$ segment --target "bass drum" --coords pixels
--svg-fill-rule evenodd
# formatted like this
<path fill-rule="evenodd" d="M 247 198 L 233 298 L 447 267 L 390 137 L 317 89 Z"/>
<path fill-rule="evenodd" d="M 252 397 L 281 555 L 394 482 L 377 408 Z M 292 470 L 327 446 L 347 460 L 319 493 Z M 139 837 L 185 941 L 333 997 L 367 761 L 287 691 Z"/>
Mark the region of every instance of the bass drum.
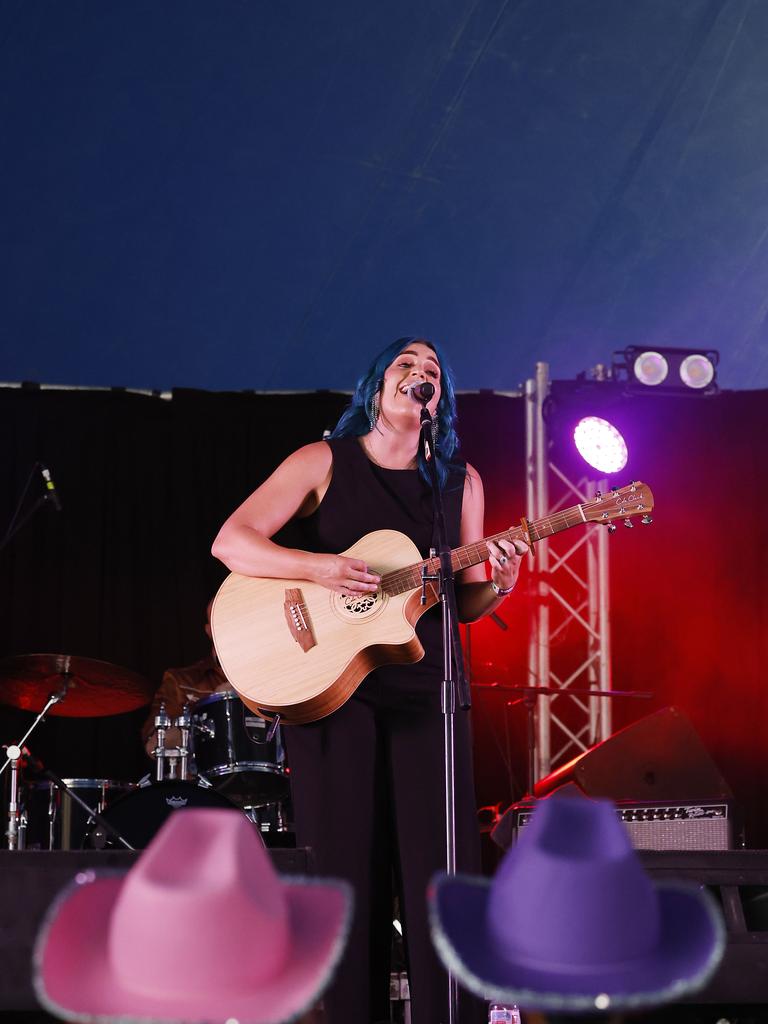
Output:
<path fill-rule="evenodd" d="M 147 846 L 173 811 L 188 807 L 219 808 L 239 810 L 233 803 L 216 790 L 186 781 L 162 781 L 138 788 L 106 809 L 103 816 L 134 849 L 143 849 Z M 89 835 L 89 845 L 97 849 L 112 848 L 122 848 L 122 844 L 98 825 Z"/>

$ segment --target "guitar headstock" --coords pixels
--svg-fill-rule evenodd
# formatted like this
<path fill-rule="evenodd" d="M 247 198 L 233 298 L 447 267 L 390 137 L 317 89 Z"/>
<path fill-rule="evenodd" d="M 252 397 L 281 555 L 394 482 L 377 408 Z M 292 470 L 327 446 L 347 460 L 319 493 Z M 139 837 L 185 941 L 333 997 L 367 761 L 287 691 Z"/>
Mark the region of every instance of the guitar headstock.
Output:
<path fill-rule="evenodd" d="M 644 524 L 652 522 L 651 512 L 654 506 L 653 495 L 649 486 L 639 481 L 635 481 L 621 488 L 612 488 L 604 494 L 598 492 L 596 496 L 581 505 L 586 521 L 608 523 L 616 519 L 623 519 L 628 526 L 633 525 L 630 518 L 640 515 Z"/>

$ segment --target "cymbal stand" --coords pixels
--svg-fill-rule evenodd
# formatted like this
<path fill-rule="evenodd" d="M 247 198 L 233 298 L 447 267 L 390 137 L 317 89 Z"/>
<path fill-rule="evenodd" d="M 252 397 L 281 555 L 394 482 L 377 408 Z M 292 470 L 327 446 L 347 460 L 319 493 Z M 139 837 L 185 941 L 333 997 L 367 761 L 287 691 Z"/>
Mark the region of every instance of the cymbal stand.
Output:
<path fill-rule="evenodd" d="M 19 785 L 19 764 L 26 741 L 51 708 L 65 697 L 70 684 L 70 673 L 66 669 L 61 672 L 62 682 L 60 689 L 51 694 L 43 709 L 37 716 L 24 735 L 18 743 L 8 745 L 6 749 L 6 760 L 0 768 L 0 776 L 10 764 L 11 771 L 10 789 L 8 810 L 7 845 L 9 850 L 17 850 L 19 846 L 19 835 L 20 813 L 18 801 Z"/>
<path fill-rule="evenodd" d="M 61 674 L 63 678 L 63 685 L 61 690 L 51 696 L 43 709 L 19 743 L 8 745 L 6 760 L 0 768 L 0 776 L 10 764 L 11 778 L 7 836 L 9 849 L 18 850 L 19 826 L 18 787 L 18 770 L 24 744 L 35 728 L 44 718 L 50 708 L 65 696 L 69 685 L 69 672 L 65 670 Z M 55 507 L 60 511 L 62 505 L 47 491 L 39 496 L 23 516 L 18 518 L 35 472 L 43 468 L 37 460 L 32 467 L 11 519 L 0 542 L 0 553 L 32 518 L 40 508 L 50 500 L 54 502 Z M 49 485 L 52 491 L 53 485 L 48 473 Z"/>
<path fill-rule="evenodd" d="M 65 697 L 70 684 L 69 681 L 70 674 L 67 670 L 61 673 L 63 681 L 62 686 L 59 690 L 49 696 L 47 703 L 19 742 L 8 747 L 8 753 L 6 760 L 0 768 L 0 776 L 11 762 L 11 757 L 10 752 L 12 747 L 23 748 L 27 740 L 39 723 L 43 721 L 49 709 Z"/>
<path fill-rule="evenodd" d="M 8 809 L 8 823 L 6 833 L 8 850 L 15 850 L 19 849 L 19 822 L 18 785 L 18 768 L 22 753 L 18 745 L 12 744 L 7 747 L 8 758 L 6 764 L 11 764 L 10 783 L 10 791 Z"/>

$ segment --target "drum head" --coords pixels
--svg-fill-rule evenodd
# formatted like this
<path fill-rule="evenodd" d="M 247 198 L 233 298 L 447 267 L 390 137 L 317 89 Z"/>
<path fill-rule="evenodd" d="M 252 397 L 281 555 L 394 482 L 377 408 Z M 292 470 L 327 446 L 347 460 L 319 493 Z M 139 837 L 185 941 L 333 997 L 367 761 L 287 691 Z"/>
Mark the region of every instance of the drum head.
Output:
<path fill-rule="evenodd" d="M 163 781 L 138 789 L 118 800 L 104 812 L 103 816 L 123 837 L 133 848 L 142 849 L 146 847 L 169 816 L 176 810 L 187 807 L 209 807 L 236 809 L 234 804 L 217 791 L 185 781 Z M 88 845 L 98 848 L 121 848 L 121 843 L 98 826 L 90 833 Z"/>

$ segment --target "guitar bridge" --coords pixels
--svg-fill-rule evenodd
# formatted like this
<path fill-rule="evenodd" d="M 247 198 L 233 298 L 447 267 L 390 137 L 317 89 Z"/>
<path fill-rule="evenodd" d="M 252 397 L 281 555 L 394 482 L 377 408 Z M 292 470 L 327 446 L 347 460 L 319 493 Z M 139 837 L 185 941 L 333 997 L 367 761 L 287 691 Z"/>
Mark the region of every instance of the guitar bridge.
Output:
<path fill-rule="evenodd" d="M 290 588 L 285 591 L 284 611 L 287 623 L 294 640 L 298 643 L 305 653 L 316 645 L 316 640 L 312 629 L 307 607 L 303 600 L 303 596 L 299 588 Z"/>

